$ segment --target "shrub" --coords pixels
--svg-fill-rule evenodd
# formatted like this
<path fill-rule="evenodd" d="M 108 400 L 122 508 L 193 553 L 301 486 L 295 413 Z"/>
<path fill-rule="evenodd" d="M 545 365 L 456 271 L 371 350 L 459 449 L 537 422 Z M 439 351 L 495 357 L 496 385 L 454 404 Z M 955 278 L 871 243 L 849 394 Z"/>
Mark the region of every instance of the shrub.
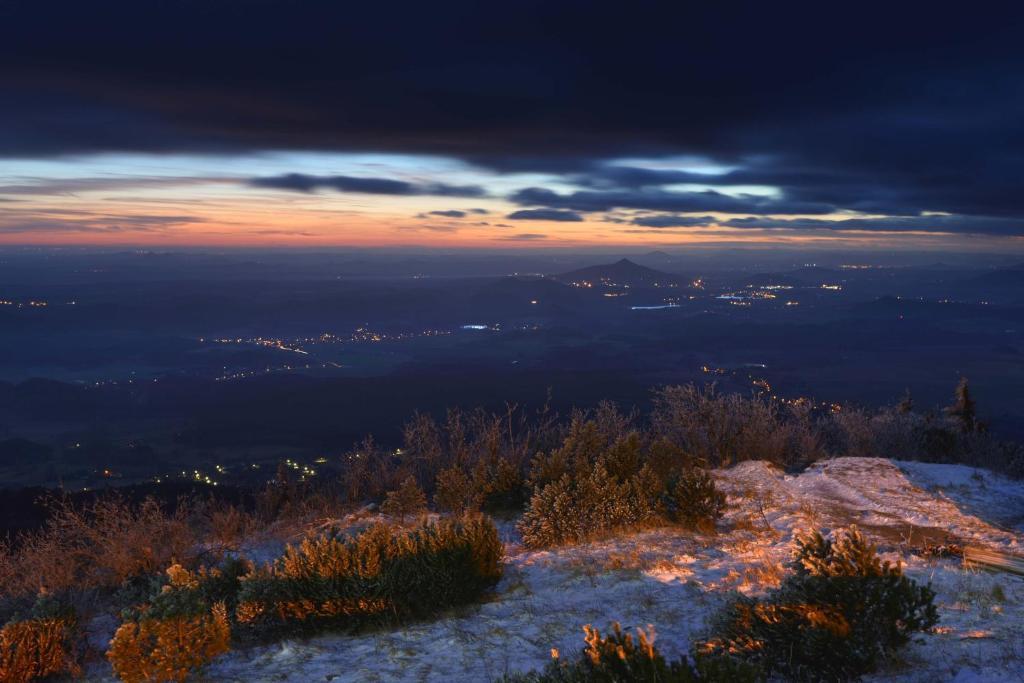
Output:
<path fill-rule="evenodd" d="M 212 505 L 208 513 L 208 540 L 219 548 L 237 550 L 255 529 L 255 521 L 251 515 L 235 505 Z"/>
<path fill-rule="evenodd" d="M 879 560 L 874 547 L 854 528 L 833 542 L 816 533 L 799 541 L 794 563 L 796 573 L 763 600 L 740 597 L 728 606 L 718 620 L 715 637 L 707 644 L 708 651 L 738 653 L 767 674 L 796 680 L 817 681 L 848 680 L 875 670 L 881 661 L 909 641 L 911 633 L 928 629 L 938 623 L 933 591 L 903 576 L 901 568 Z"/>
<path fill-rule="evenodd" d="M 149 617 L 163 619 L 184 616 L 189 617 L 206 614 L 217 604 L 224 604 L 230 613 L 237 603 L 242 578 L 253 571 L 252 563 L 242 558 L 230 558 L 214 569 L 203 567 L 196 571 L 190 571 L 175 563 L 166 570 L 167 580 L 151 595 L 147 604 L 135 613 Z"/>
<path fill-rule="evenodd" d="M 657 487 L 646 470 L 631 477 L 625 482 L 617 481 L 600 464 L 587 475 L 575 479 L 569 474 L 535 492 L 517 526 L 526 545 L 530 547 L 542 547 L 570 543 L 579 543 L 620 529 L 634 528 L 655 520 Z"/>
<path fill-rule="evenodd" d="M 353 627 L 371 620 L 399 620 L 430 615 L 444 608 L 474 601 L 500 579 L 502 547 L 494 524 L 484 517 L 459 521 L 444 520 L 407 531 L 384 524 L 377 524 L 355 537 L 329 535 L 305 540 L 298 548 L 290 547 L 276 563 L 242 579 L 236 618 L 249 634 L 258 637 L 284 630 L 311 630 L 328 626 Z"/>
<path fill-rule="evenodd" d="M 692 527 L 710 527 L 721 516 L 724 500 L 707 473 L 697 467 L 694 459 L 663 438 L 651 441 L 636 431 L 620 433 L 620 429 L 604 430 L 595 422 L 576 416 L 561 447 L 535 456 L 530 475 L 535 490 L 518 525 L 526 546 L 539 547 L 582 542 L 622 529 L 642 527 L 661 521 L 681 522 Z"/>
<path fill-rule="evenodd" d="M 587 420 L 577 413 L 569 425 L 567 434 L 559 447 L 547 453 L 538 453 L 531 463 L 528 483 L 536 490 L 560 480 L 565 476 L 584 472 L 586 468 L 597 460 L 599 456 L 609 445 L 595 421 Z"/>
<path fill-rule="evenodd" d="M 349 452 L 342 456 L 343 473 L 341 478 L 342 492 L 346 500 L 353 503 L 358 503 L 373 499 L 378 499 L 397 482 L 393 482 L 393 456 L 383 450 L 370 435 L 359 443 Z"/>
<path fill-rule="evenodd" d="M 532 416 L 514 405 L 509 404 L 501 413 L 489 413 L 481 408 L 468 412 L 450 409 L 442 425 L 427 415 L 418 414 L 404 427 L 402 449 L 383 449 L 369 437 L 343 457 L 342 497 L 352 504 L 381 498 L 386 492 L 396 490 L 409 475 L 440 505 L 458 507 L 463 501 L 446 498 L 440 478 L 442 474 L 450 480 L 460 472 L 469 480 L 472 493 L 464 503 L 470 510 L 479 507 L 489 511 L 521 508 L 528 493 L 524 484 L 528 461 L 535 452 L 548 449 L 565 430 L 547 406 Z"/>
<path fill-rule="evenodd" d="M 713 529 L 715 523 L 723 514 L 726 498 L 725 494 L 717 489 L 711 476 L 704 470 L 694 467 L 681 472 L 669 486 L 666 505 L 670 519 L 691 528 L 705 530 L 709 528 Z"/>
<path fill-rule="evenodd" d="M 524 473 L 518 464 L 500 455 L 495 455 L 479 461 L 473 470 L 472 483 L 475 498 L 473 502 L 480 501 L 480 507 L 489 512 L 506 511 L 513 510 L 518 511 L 522 509 L 528 497 Z"/>
<path fill-rule="evenodd" d="M 417 480 L 427 486 L 434 482 L 438 473 L 443 466 L 445 458 L 445 451 L 442 432 L 432 416 L 416 412 L 403 429 L 403 441 L 402 456 L 404 463 L 410 466 Z"/>
<path fill-rule="evenodd" d="M 480 505 L 478 493 L 471 480 L 460 467 L 452 466 L 441 471 L 438 475 L 435 488 L 434 502 L 438 509 L 458 514 L 478 509 Z"/>
<path fill-rule="evenodd" d="M 790 443 L 792 437 L 791 422 L 777 401 L 756 396 L 746 397 L 736 394 L 721 394 L 713 384 L 703 387 L 690 384 L 683 386 L 666 386 L 655 393 L 651 422 L 655 433 L 680 446 L 700 460 L 715 466 L 727 466 L 742 460 L 766 460 L 783 465 L 788 464 L 787 457 L 791 454 Z"/>
<path fill-rule="evenodd" d="M 147 499 L 139 505 L 132 505 L 115 496 L 103 498 L 84 508 L 77 508 L 65 499 L 53 500 L 51 517 L 41 530 L 21 536 L 16 550 L 9 546 L 0 549 L 0 594 L 7 596 L 34 596 L 42 589 L 51 594 L 62 594 L 68 591 L 98 588 L 115 589 L 131 577 L 159 572 L 175 558 L 186 560 L 195 556 L 198 539 L 189 524 L 187 504 L 179 504 L 173 513 L 166 512 L 154 499 Z"/>
<path fill-rule="evenodd" d="M 128 683 L 135 681 L 181 681 L 220 654 L 228 651 L 230 638 L 229 611 L 236 603 L 241 577 L 252 570 L 251 563 L 241 559 L 229 559 L 218 568 L 190 571 L 175 563 L 166 572 L 167 580 L 160 585 L 147 604 L 126 610 L 124 622 L 116 632 L 107 655 L 118 675 Z"/>
<path fill-rule="evenodd" d="M 159 618 L 144 616 L 140 620 L 124 622 L 116 632 L 107 655 L 117 675 L 127 683 L 146 683 L 164 681 L 183 681 L 193 672 L 199 669 L 217 656 L 229 651 L 230 631 L 225 604 L 217 603 L 205 614 Z"/>
<path fill-rule="evenodd" d="M 553 659 L 543 671 L 509 676 L 502 679 L 505 683 L 742 683 L 756 681 L 756 671 L 750 666 L 729 657 L 697 657 L 693 665 L 685 656 L 668 663 L 654 646 L 653 629 L 637 629 L 637 638 L 622 631 L 619 623 L 613 623 L 611 635 L 603 637 L 597 629 L 589 625 L 584 627 L 586 646 L 580 659 L 572 662 L 562 662 L 554 650 Z"/>
<path fill-rule="evenodd" d="M 77 636 L 73 618 L 50 617 L 9 622 L 0 631 L 0 680 L 12 683 L 20 683 L 60 674 L 75 676 L 80 674 L 74 644 Z"/>
<path fill-rule="evenodd" d="M 390 516 L 398 517 L 399 521 L 404 523 L 406 516 L 420 514 L 426 511 L 426 496 L 412 476 L 406 478 L 397 490 L 388 493 L 384 502 L 381 507 L 381 512 Z"/>

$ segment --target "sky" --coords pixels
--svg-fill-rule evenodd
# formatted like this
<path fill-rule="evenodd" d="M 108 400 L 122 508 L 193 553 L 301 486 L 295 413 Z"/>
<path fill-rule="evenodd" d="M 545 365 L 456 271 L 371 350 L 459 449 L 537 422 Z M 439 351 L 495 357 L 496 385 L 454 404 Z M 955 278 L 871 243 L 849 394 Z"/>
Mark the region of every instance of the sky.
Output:
<path fill-rule="evenodd" d="M 0 244 L 510 247 L 595 246 L 811 245 L 1024 252 L 1024 10 L 985 2 L 946 8 L 935 4 L 548 2 L 351 3 L 265 0 L 74 2 L 0 1 Z"/>

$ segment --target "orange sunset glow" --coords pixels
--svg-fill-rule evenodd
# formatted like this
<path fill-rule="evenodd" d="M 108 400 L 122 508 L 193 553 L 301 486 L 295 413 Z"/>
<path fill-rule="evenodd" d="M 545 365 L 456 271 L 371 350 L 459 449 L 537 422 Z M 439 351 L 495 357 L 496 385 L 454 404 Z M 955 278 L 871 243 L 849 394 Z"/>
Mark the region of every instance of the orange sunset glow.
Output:
<path fill-rule="evenodd" d="M 366 247 L 510 248 L 671 245 L 692 246 L 851 245 L 881 248 L 1021 248 L 1020 237 L 975 236 L 969 240 L 942 226 L 949 216 L 922 217 L 912 229 L 899 225 L 886 229 L 885 216 L 835 212 L 824 215 L 763 216 L 784 227 L 758 227 L 758 216 L 707 211 L 671 214 L 681 225 L 654 226 L 651 220 L 665 215 L 640 208 L 612 206 L 599 212 L 555 208 L 552 219 L 542 210 L 523 209 L 510 195 L 522 184 L 567 188 L 564 177 L 494 173 L 449 160 L 433 158 L 338 155 L 256 158 L 185 157 L 174 159 L 105 155 L 22 165 L 15 161 L 0 162 L 0 196 L 5 202 L 0 218 L 0 245 L 76 245 Z M 372 187 L 341 191 L 329 187 L 301 189 L 259 186 L 237 169 L 258 168 L 267 172 L 302 166 L 347 170 L 346 178 L 373 180 L 383 171 L 391 182 L 428 186 L 454 180 L 465 184 L 467 197 L 375 192 Z M 775 196 L 777 188 L 723 188 L 732 197 Z M 718 176 L 711 172 L 705 176 L 708 186 L 697 191 L 707 194 Z M 814 227 L 786 228 L 786 222 L 806 221 Z M 682 159 L 679 168 L 699 165 L 699 160 Z M 875 224 L 864 230 L 855 224 L 858 220 Z M 751 228 L 734 226 L 752 220 Z M 663 170 L 665 162 L 648 162 Z"/>

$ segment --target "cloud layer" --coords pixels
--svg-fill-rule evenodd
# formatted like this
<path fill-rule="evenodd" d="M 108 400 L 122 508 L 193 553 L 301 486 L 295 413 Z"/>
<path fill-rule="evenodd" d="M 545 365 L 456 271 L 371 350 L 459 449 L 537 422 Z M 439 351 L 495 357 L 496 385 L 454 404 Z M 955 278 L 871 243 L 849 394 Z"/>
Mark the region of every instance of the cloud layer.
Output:
<path fill-rule="evenodd" d="M 533 181 L 506 193 L 517 208 L 509 219 L 576 222 L 613 211 L 645 212 L 626 220 L 645 227 L 700 227 L 707 213 L 731 215 L 721 225 L 781 229 L 918 230 L 1021 235 L 1024 212 L 1024 44 L 1020 39 L 1024 8 L 1013 6 L 990 12 L 867 3 L 853 13 L 838 5 L 753 3 L 740 8 L 713 3 L 637 4 L 524 0 L 513 8 L 477 2 L 393 5 L 265 0 L 244 3 L 107 1 L 80 3 L 42 1 L 0 4 L 0 83 L 6 104 L 0 110 L 0 158 L 33 159 L 125 151 L 222 155 L 276 151 L 344 151 L 442 155 L 497 174 L 549 174 L 560 179 L 554 189 Z M 300 192 L 331 191 L 398 196 L 486 197 L 484 185 L 354 176 L 294 173 L 251 179 L 253 188 Z M 698 157 L 716 164 L 713 175 L 668 160 Z M 835 212 L 861 214 L 837 223 L 816 220 Z"/>
<path fill-rule="evenodd" d="M 304 192 L 310 192 L 321 189 L 329 189 L 341 192 L 406 196 L 425 195 L 451 197 L 483 197 L 487 193 L 482 187 L 475 185 L 456 186 L 443 183 L 415 183 L 387 178 L 340 176 L 318 176 L 296 173 L 291 173 L 277 176 L 255 178 L 249 181 L 253 187 Z"/>

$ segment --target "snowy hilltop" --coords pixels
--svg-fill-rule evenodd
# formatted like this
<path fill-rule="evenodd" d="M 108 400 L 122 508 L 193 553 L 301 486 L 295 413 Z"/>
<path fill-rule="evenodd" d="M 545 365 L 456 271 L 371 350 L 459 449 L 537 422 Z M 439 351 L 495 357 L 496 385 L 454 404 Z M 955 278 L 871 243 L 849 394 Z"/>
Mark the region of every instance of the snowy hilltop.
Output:
<path fill-rule="evenodd" d="M 873 677 L 884 681 L 1003 681 L 1024 679 L 1024 577 L 969 568 L 949 549 L 968 545 L 1024 554 L 1024 484 L 972 467 L 866 458 L 841 458 L 818 462 L 800 474 L 790 476 L 764 462 L 747 462 L 713 472 L 718 486 L 728 494 L 726 511 L 714 534 L 693 534 L 673 528 L 657 529 L 582 545 L 539 551 L 524 549 L 511 522 L 501 525 L 506 554 L 504 576 L 486 603 L 447 612 L 440 619 L 356 635 L 328 635 L 233 651 L 215 661 L 205 674 L 212 681 L 488 681 L 504 674 L 543 667 L 554 647 L 564 654 L 579 651 L 583 625 L 620 622 L 626 627 L 654 625 L 659 649 L 668 656 L 683 652 L 703 633 L 708 618 L 735 591 L 754 596 L 780 583 L 798 531 L 810 528 L 830 529 L 855 524 L 876 543 L 885 558 L 903 563 L 907 575 L 934 588 L 940 626 L 914 640 L 894 665 Z M 99 666 L 90 677 L 95 680 L 112 680 Z"/>

